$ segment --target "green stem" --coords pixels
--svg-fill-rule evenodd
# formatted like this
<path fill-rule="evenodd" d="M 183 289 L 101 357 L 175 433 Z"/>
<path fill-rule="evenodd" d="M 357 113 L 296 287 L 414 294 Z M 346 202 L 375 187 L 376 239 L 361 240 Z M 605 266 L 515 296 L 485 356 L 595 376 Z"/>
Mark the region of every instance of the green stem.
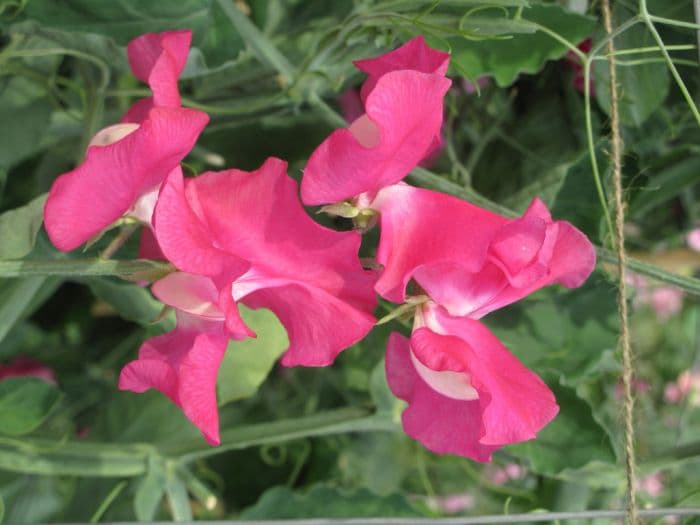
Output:
<path fill-rule="evenodd" d="M 31 260 L 9 261 L 0 261 L 0 277 L 55 276 L 69 277 L 74 276 L 106 276 L 129 277 L 143 273 L 171 272 L 173 268 L 169 263 L 147 260 L 106 260 L 91 258 L 87 259 Z"/>
<path fill-rule="evenodd" d="M 646 4 L 646 0 L 640 0 L 640 11 L 649 31 L 659 47 L 668 67 L 691 111 L 698 125 L 700 126 L 700 113 L 693 99 L 679 73 L 659 33 L 654 25 L 653 20 L 657 20 L 660 24 L 662 19 L 656 17 L 652 17 L 648 12 Z M 695 24 L 692 24 L 696 30 L 699 27 Z"/>
<path fill-rule="evenodd" d="M 186 444 L 176 450 L 168 451 L 170 455 L 177 457 L 182 465 L 200 459 L 230 451 L 256 446 L 293 440 L 303 438 L 350 432 L 364 432 L 393 431 L 398 428 L 397 424 L 385 416 L 371 414 L 369 410 L 358 408 L 347 408 L 323 412 L 310 416 L 294 419 L 281 420 L 273 422 L 241 426 L 225 430 L 221 434 L 221 445 L 215 448 L 207 446 L 200 440 Z"/>

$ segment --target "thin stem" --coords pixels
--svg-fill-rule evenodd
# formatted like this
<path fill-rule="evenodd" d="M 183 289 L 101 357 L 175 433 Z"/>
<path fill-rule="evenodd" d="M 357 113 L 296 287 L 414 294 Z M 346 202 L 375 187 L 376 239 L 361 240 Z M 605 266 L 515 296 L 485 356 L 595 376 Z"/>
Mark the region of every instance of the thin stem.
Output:
<path fill-rule="evenodd" d="M 104 260 L 91 258 L 89 259 L 69 259 L 34 261 L 30 260 L 10 261 L 0 261 L 0 277 L 6 277 L 47 276 L 106 276 L 127 277 L 146 272 L 169 272 L 174 269 L 169 263 L 147 260 Z"/>
<path fill-rule="evenodd" d="M 590 83 L 591 81 L 591 70 L 590 72 L 591 62 L 589 58 L 584 61 L 584 87 L 585 125 L 589 156 L 597 194 L 603 211 L 609 235 L 613 235 L 614 230 L 611 215 L 608 207 L 608 203 L 603 186 L 597 159 L 596 149 L 593 136 Z"/>
<path fill-rule="evenodd" d="M 100 258 L 106 260 L 111 258 L 127 241 L 130 237 L 141 225 L 139 224 L 132 224 L 123 227 L 119 233 L 114 238 L 103 251 L 100 255 Z"/>
<path fill-rule="evenodd" d="M 646 0 L 641 0 L 640 4 L 642 8 L 642 15 L 649 30 L 655 40 L 661 49 L 661 52 L 672 74 L 698 125 L 700 126 L 700 112 L 680 75 L 670 55 L 667 50 L 659 33 L 654 25 L 652 20 L 660 20 L 651 17 L 646 9 Z"/>

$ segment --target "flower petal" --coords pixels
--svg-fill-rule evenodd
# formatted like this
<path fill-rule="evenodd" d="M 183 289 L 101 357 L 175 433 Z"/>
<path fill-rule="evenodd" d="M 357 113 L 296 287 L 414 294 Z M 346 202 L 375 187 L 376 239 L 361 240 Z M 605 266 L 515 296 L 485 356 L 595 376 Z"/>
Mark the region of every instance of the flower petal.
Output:
<path fill-rule="evenodd" d="M 148 33 L 140 36 L 129 42 L 127 49 L 129 62 L 134 75 L 142 81 L 147 83 L 153 92 L 153 102 L 155 106 L 168 107 L 180 107 L 180 99 L 177 82 L 180 75 L 185 66 L 190 46 L 192 34 L 190 30 L 177 30 L 160 33 Z"/>
<path fill-rule="evenodd" d="M 484 462 L 490 461 L 492 453 L 498 446 L 484 444 L 480 442 L 483 430 L 479 400 L 458 400 L 442 395 L 429 386 L 417 372 L 411 359 L 411 352 L 408 339 L 397 333 L 392 333 L 388 342 L 386 358 L 386 370 L 388 383 L 393 393 L 409 404 L 402 414 L 403 428 L 408 435 L 417 440 L 434 452 L 442 454 L 456 454 Z"/>
<path fill-rule="evenodd" d="M 425 43 L 423 35 L 414 38 L 398 48 L 375 58 L 357 60 L 352 63 L 362 71 L 369 75 L 361 90 L 361 99 L 365 101 L 381 76 L 392 71 L 405 70 L 410 70 L 442 76 L 446 74 L 449 64 L 450 54 L 430 48 Z"/>
<path fill-rule="evenodd" d="M 148 340 L 140 347 L 138 360 L 128 363 L 121 372 L 119 382 L 119 389 L 140 393 L 152 388 L 159 390 L 179 406 L 194 425 L 198 427 L 208 442 L 213 445 L 219 445 L 219 427 L 216 397 L 216 380 L 219 367 L 227 346 L 227 339 L 220 329 L 207 332 L 201 332 L 190 329 L 186 322 L 182 323 L 186 314 L 178 314 L 178 328 L 171 332 Z"/>
<path fill-rule="evenodd" d="M 251 291 L 250 283 L 245 286 L 247 295 L 240 300 L 252 309 L 268 308 L 277 316 L 287 331 L 290 344 L 280 362 L 285 366 L 329 366 L 341 351 L 362 339 L 374 326 L 375 319 L 368 311 L 357 308 L 348 301 L 338 297 L 319 286 L 310 286 L 306 283 L 287 279 L 276 279 L 262 278 L 256 284 L 258 288 Z M 233 284 L 235 294 L 239 281 Z"/>
<path fill-rule="evenodd" d="M 411 340 L 411 349 L 419 360 L 431 370 L 469 373 L 471 383 L 478 393 L 484 432 L 479 441 L 481 444 L 499 446 L 535 438 L 537 432 L 553 419 L 559 410 L 551 391 L 539 377 L 522 365 L 481 322 L 465 317 L 452 317 L 439 307 L 433 312 L 433 321 L 428 320 L 425 327 L 414 331 Z"/>
<path fill-rule="evenodd" d="M 318 225 L 306 213 L 298 200 L 296 182 L 286 175 L 286 162 L 273 158 L 267 160 L 260 169 L 252 172 L 233 170 L 206 173 L 187 181 L 174 177 L 166 182 L 156 209 L 156 232 L 163 251 L 174 264 L 183 270 L 213 276 L 223 295 L 227 282 L 232 299 L 221 296 L 219 306 L 228 302 L 227 322 L 234 314 L 235 302 L 245 297 L 245 303 L 253 308 L 268 307 L 277 314 L 290 332 L 290 351 L 285 362 L 291 364 L 326 365 L 341 350 L 366 335 L 373 325 L 372 311 L 377 304 L 373 288 L 375 274 L 362 269 L 358 257 L 361 238 L 356 232 L 337 232 Z M 340 316 L 331 320 L 328 310 Z M 320 306 L 308 301 L 320 301 Z"/>
<path fill-rule="evenodd" d="M 443 76 L 426 74 L 414 71 L 393 71 L 382 76 L 366 100 L 365 109 L 366 115 L 359 118 L 347 129 L 336 130 L 313 152 L 304 171 L 301 189 L 302 201 L 308 205 L 336 203 L 366 192 L 374 192 L 385 186 L 398 182 L 410 172 L 434 145 L 435 137 L 439 135 L 443 117 L 443 98 L 451 82 Z"/>
<path fill-rule="evenodd" d="M 58 177 L 51 188 L 45 208 L 45 223 L 48 234 L 55 246 L 63 251 L 69 251 L 81 245 L 117 219 L 134 205 L 138 198 L 159 184 L 180 162 L 190 151 L 200 133 L 208 121 L 207 115 L 199 111 L 181 108 L 153 108 L 138 128 L 117 142 L 104 146 L 90 146 L 85 161 L 73 170 Z"/>
<path fill-rule="evenodd" d="M 382 189 L 370 207 L 380 212 L 381 237 L 376 260 L 385 267 L 375 287 L 378 293 L 388 300 L 399 303 L 404 302 L 406 286 L 418 269 L 425 265 L 455 263 L 465 271 L 477 272 L 483 266 L 491 238 L 508 220 L 459 199 L 437 192 L 399 184 Z M 426 283 L 432 290 L 431 281 L 426 279 Z M 440 275 L 435 281 L 441 284 Z"/>

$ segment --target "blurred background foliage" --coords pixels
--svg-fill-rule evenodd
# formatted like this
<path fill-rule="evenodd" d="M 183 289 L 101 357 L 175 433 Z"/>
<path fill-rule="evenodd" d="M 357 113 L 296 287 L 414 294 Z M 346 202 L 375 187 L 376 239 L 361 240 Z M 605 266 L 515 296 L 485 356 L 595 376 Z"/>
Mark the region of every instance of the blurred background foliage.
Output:
<path fill-rule="evenodd" d="M 505 448 L 489 466 L 458 457 L 434 455 L 403 435 L 397 419 L 402 407 L 389 392 L 383 375 L 383 350 L 390 330 L 407 330 L 399 322 L 379 327 L 325 370 L 285 369 L 274 363 L 287 344 L 285 332 L 269 312 L 244 312 L 261 337 L 255 342 L 231 345 L 219 377 L 223 447 L 211 449 L 177 409 L 158 393 L 134 394 L 116 391 L 117 375 L 145 338 L 169 330 L 173 320 L 145 288 L 113 277 L 38 275 L 0 278 L 0 514 L 7 523 L 69 521 L 356 516 L 432 516 L 621 507 L 624 491 L 614 275 L 604 262 L 580 290 L 547 289 L 488 317 L 487 323 L 518 357 L 546 379 L 562 407 L 559 415 L 535 441 Z M 185 105 L 208 111 L 212 121 L 185 164 L 191 174 L 226 167 L 253 169 L 271 154 L 290 161 L 289 174 L 298 178 L 309 154 L 333 128 L 343 125 L 341 96 L 363 82 L 350 61 L 380 54 L 420 33 L 431 45 L 452 52 L 442 152 L 428 169 L 418 169 L 408 181 L 455 194 L 501 211 L 521 213 L 536 194 L 561 218 L 572 221 L 603 248 L 611 244 L 590 161 L 595 159 L 603 191 L 607 190 L 608 76 L 597 2 L 582 0 L 351 0 L 333 1 L 271 0 L 61 0 L 0 0 L 0 260 L 63 261 L 97 256 L 113 232 L 83 253 L 57 254 L 41 229 L 42 204 L 52 180 L 78 163 L 95 131 L 117 121 L 134 100 L 149 93 L 128 72 L 125 43 L 143 33 L 184 27 L 194 30 L 193 48 L 180 84 Z M 700 226 L 700 147 L 697 109 L 686 99 L 698 100 L 698 51 L 691 0 L 615 1 L 615 27 L 628 27 L 617 39 L 624 146 L 624 181 L 628 203 L 627 244 L 635 256 L 679 289 L 633 274 L 633 330 L 636 359 L 637 427 L 642 505 L 669 506 L 697 503 L 700 486 L 700 312 L 697 275 L 700 254 L 686 246 L 686 233 Z M 582 61 L 570 48 L 589 39 L 597 56 L 591 66 L 590 107 L 586 106 Z M 32 377 L 5 377 L 18 360 L 50 369 L 48 381 Z M 649 27 L 652 21 L 679 74 L 674 78 Z M 118 253 L 121 259 L 136 257 L 134 238 Z"/>

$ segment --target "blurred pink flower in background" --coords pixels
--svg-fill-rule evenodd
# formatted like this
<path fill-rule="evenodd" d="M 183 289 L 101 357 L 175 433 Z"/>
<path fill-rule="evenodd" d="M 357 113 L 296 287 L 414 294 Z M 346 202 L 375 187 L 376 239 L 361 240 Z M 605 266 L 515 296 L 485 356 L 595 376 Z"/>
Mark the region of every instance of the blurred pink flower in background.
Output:
<path fill-rule="evenodd" d="M 647 393 L 651 391 L 651 384 L 647 381 L 643 379 L 634 379 L 632 383 L 632 388 L 634 392 L 639 394 L 643 394 Z M 623 385 L 620 380 L 615 387 L 615 398 L 619 400 L 623 398 L 624 392 Z"/>
<path fill-rule="evenodd" d="M 483 76 L 478 78 L 473 82 L 466 78 L 461 78 L 460 83 L 461 87 L 464 92 L 469 95 L 476 93 L 482 88 L 487 87 L 491 82 L 491 78 L 487 76 Z"/>
<path fill-rule="evenodd" d="M 692 405 L 696 406 L 700 406 L 700 371 L 694 371 L 686 370 L 680 374 L 675 382 L 666 384 L 664 391 L 664 398 L 666 402 L 673 404 L 678 404 L 687 397 Z"/>
<path fill-rule="evenodd" d="M 490 468 L 485 471 L 486 478 L 493 484 L 498 485 L 503 485 L 509 481 L 524 478 L 527 474 L 527 469 L 515 463 L 509 463 L 501 467 Z"/>
<path fill-rule="evenodd" d="M 57 382 L 54 371 L 42 363 L 29 357 L 23 356 L 18 356 L 12 362 L 5 364 L 0 364 L 0 381 L 12 377 L 35 377 L 51 384 L 57 384 Z"/>
<path fill-rule="evenodd" d="M 585 85 L 584 68 L 578 56 L 570 50 L 564 59 L 569 65 L 574 74 L 572 81 L 574 88 L 581 93 L 585 93 Z M 591 38 L 587 38 L 578 44 L 577 46 L 579 50 L 585 53 L 591 52 L 592 42 Z M 593 82 L 592 74 L 589 80 L 590 95 L 595 97 L 595 90 Z"/>
<path fill-rule="evenodd" d="M 639 480 L 639 490 L 645 492 L 650 496 L 655 498 L 659 496 L 663 492 L 664 486 L 664 478 L 661 472 L 655 472 L 655 473 L 648 475 L 644 477 Z"/>
<path fill-rule="evenodd" d="M 441 511 L 448 514 L 454 514 L 473 508 L 475 503 L 475 499 L 474 496 L 468 493 L 459 493 L 443 496 L 438 496 L 430 497 L 425 500 L 426 505 L 431 509 Z"/>
<path fill-rule="evenodd" d="M 629 273 L 626 277 L 627 284 L 635 289 L 635 295 L 633 301 L 634 307 L 640 308 L 646 305 L 651 306 L 655 313 L 658 321 L 666 321 L 681 311 L 683 304 L 684 292 L 676 287 L 668 286 L 660 286 L 654 287 L 649 280 L 642 276 L 634 273 Z"/>
<path fill-rule="evenodd" d="M 688 247 L 694 251 L 700 252 L 700 228 L 696 228 L 692 230 L 687 234 L 686 240 Z"/>

